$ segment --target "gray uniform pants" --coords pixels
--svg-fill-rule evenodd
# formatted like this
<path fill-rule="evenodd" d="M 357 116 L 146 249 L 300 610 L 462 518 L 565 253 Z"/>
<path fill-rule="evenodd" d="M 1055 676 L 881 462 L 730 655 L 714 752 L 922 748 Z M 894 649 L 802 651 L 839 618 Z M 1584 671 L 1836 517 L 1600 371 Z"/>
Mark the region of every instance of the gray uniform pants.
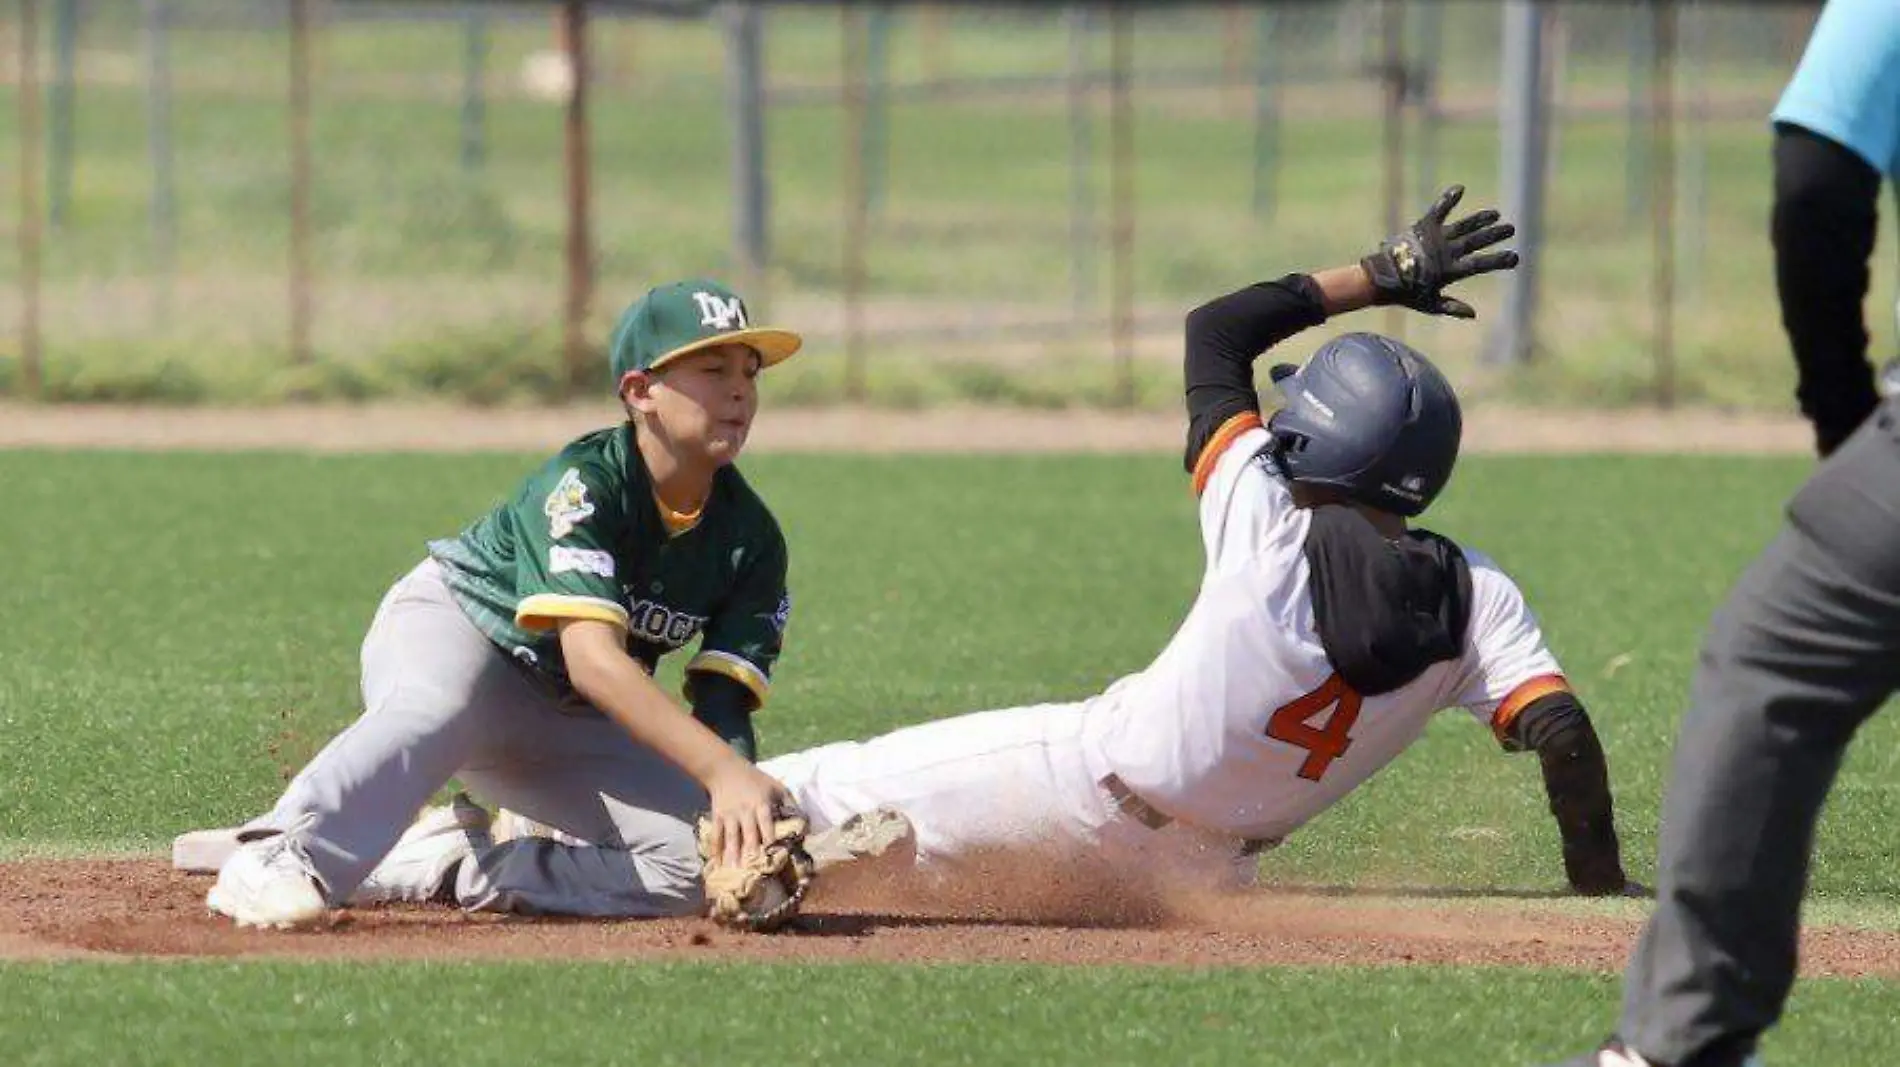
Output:
<path fill-rule="evenodd" d="M 1798 916 L 1820 812 L 1854 732 L 1900 684 L 1900 401 L 1888 400 L 1806 483 L 1790 506 L 1788 526 L 1741 578 L 1707 633 L 1676 750 L 1660 835 L 1658 905 L 1628 966 L 1620 1037 L 1649 1059 L 1671 1064 L 1734 1063 L 1779 1016 L 1795 976 Z"/>
<path fill-rule="evenodd" d="M 703 790 L 688 776 L 601 716 L 571 714 L 469 622 L 446 586 L 438 564 L 429 559 L 398 581 L 383 598 L 362 646 L 363 716 L 329 743 L 297 776 L 262 824 L 285 829 L 306 814 L 314 816 L 305 847 L 332 904 L 342 904 L 389 850 L 435 791 L 456 776 L 476 797 L 597 844 L 577 848 L 534 837 L 516 840 L 479 852 L 476 863 L 462 863 L 454 893 L 469 909 L 592 916 L 690 915 L 702 902 L 692 818 L 707 804 Z"/>

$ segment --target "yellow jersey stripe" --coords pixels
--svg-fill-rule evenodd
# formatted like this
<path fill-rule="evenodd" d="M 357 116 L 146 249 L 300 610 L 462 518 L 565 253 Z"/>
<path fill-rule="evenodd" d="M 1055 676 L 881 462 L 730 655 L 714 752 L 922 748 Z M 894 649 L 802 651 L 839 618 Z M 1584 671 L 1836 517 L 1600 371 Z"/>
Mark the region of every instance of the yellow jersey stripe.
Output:
<path fill-rule="evenodd" d="M 737 681 L 751 691 L 762 707 L 770 692 L 769 678 L 757 667 L 743 658 L 733 654 L 715 650 L 700 651 L 685 667 L 686 672 L 701 672 L 719 674 Z"/>
<path fill-rule="evenodd" d="M 515 624 L 523 629 L 532 631 L 553 629 L 561 619 L 589 619 L 613 623 L 624 629 L 628 625 L 629 615 L 624 606 L 615 602 L 593 597 L 557 594 L 537 594 L 524 598 L 516 607 Z"/>

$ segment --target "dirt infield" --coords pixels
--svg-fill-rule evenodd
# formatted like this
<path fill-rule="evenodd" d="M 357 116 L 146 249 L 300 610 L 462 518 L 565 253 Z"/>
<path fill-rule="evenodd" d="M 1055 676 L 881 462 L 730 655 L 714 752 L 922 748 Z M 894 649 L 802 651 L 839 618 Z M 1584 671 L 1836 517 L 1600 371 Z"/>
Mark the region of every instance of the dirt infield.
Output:
<path fill-rule="evenodd" d="M 0 403 L 0 448 L 266 450 L 326 452 L 554 450 L 579 434 L 617 418 L 611 404 L 529 409 L 474 409 L 419 405 L 229 409 L 178 409 L 99 406 L 35 406 Z M 1176 451 L 1181 447 L 1183 419 L 1174 412 L 1048 411 L 995 408 L 941 408 L 915 412 L 841 407 L 770 410 L 759 421 L 749 446 L 754 452 L 1121 452 Z M 1773 454 L 1810 454 L 1813 440 L 1805 423 L 1793 416 L 1728 414 L 1707 410 L 1661 411 L 1637 409 L 1602 411 L 1533 410 L 1488 404 L 1466 413 L 1466 453 L 1675 452 Z"/>
<path fill-rule="evenodd" d="M 296 933 L 244 931 L 207 915 L 201 902 L 209 879 L 174 873 L 161 859 L 37 861 L 0 864 L 0 958 L 267 957 L 378 960 L 430 959 L 653 959 L 819 961 L 961 961 L 1192 966 L 1461 964 L 1550 967 L 1603 972 L 1620 969 L 1636 928 L 1631 920 L 1571 914 L 1541 901 L 1428 895 L 1355 895 L 1269 890 L 1160 909 L 1141 907 L 1124 914 L 1092 907 L 1066 916 L 1052 902 L 1003 891 L 990 899 L 937 897 L 892 885 L 821 885 L 796 929 L 776 935 L 733 934 L 702 920 L 596 921 L 469 916 L 441 906 L 339 911 L 327 927 Z M 1803 973 L 1900 977 L 1900 933 L 1817 927 L 1804 942 Z"/>

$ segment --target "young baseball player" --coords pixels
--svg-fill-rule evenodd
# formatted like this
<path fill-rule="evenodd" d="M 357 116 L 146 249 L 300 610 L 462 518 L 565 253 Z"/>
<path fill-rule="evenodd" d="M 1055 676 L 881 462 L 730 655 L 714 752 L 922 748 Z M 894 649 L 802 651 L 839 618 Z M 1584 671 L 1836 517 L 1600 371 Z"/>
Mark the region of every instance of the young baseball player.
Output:
<path fill-rule="evenodd" d="M 1452 187 L 1420 222 L 1357 264 L 1253 285 L 1199 307 L 1186 318 L 1187 467 L 1197 494 L 1206 571 L 1193 607 L 1154 663 L 1085 701 L 983 712 L 771 759 L 761 766 L 789 788 L 816 830 L 885 807 L 909 819 L 919 863 L 954 873 L 958 861 L 1013 848 L 1069 849 L 1133 860 L 1128 866 L 1190 880 L 1251 878 L 1254 852 L 1277 843 L 1384 767 L 1420 735 L 1434 712 L 1457 705 L 1489 727 L 1506 749 L 1538 752 L 1570 886 L 1586 895 L 1630 891 L 1619 856 L 1604 756 L 1590 720 L 1551 653 L 1517 586 L 1492 560 L 1409 524 L 1447 485 L 1460 446 L 1461 412 L 1450 384 L 1423 355 L 1394 339 L 1354 332 L 1324 344 L 1303 367 L 1276 365 L 1270 374 L 1286 405 L 1265 419 L 1254 388 L 1254 359 L 1301 330 L 1370 304 L 1398 304 L 1429 314 L 1474 318 L 1471 307 L 1441 292 L 1456 280 L 1516 266 L 1515 252 L 1489 250 L 1515 233 L 1493 210 L 1446 222 L 1463 189 Z"/>
<path fill-rule="evenodd" d="M 611 339 L 611 371 L 627 420 L 575 440 L 527 478 L 515 492 L 459 535 L 430 543 L 427 558 L 388 590 L 361 648 L 364 713 L 301 770 L 271 812 L 238 831 L 205 831 L 180 838 L 174 858 L 187 869 L 216 854 L 219 873 L 207 904 L 244 927 L 305 925 L 344 903 L 442 899 L 473 909 L 602 916 L 682 915 L 700 907 L 700 863 L 692 820 L 710 807 L 716 845 L 729 863 L 769 838 L 784 788 L 754 766 L 751 712 L 766 700 L 789 611 L 786 547 L 774 518 L 735 467 L 758 409 L 757 375 L 799 350 L 796 333 L 751 325 L 741 299 L 712 281 L 686 281 L 654 289 L 626 310 Z M 410 824 L 418 810 L 453 775 L 482 799 L 591 844 L 534 836 L 494 845 L 486 811 L 462 798 Z M 689 715 L 651 679 L 658 660 L 698 638 L 701 644 L 685 670 Z"/>

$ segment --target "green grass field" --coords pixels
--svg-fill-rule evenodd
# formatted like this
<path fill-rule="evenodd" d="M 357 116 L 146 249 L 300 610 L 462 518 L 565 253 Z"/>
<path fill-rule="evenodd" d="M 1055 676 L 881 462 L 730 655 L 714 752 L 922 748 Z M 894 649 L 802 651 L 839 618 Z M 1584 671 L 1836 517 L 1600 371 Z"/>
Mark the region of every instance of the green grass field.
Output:
<path fill-rule="evenodd" d="M 700 1063 L 758 1056 L 822 1063 L 1534 1063 L 1594 1040 L 1611 1022 L 1617 986 L 1609 977 L 1493 969 L 1077 969 L 976 965 L 355 964 L 200 962 L 0 963 L 0 1043 L 10 1064 L 237 1063 L 460 1062 Z M 0 542 L 9 546 L 0 595 L 0 854 L 157 853 L 175 831 L 245 815 L 274 797 L 282 765 L 299 761 L 353 716 L 356 645 L 383 586 L 418 557 L 424 539 L 458 529 L 528 467 L 531 456 L 360 456 L 0 452 Z M 1086 695 L 1155 653 L 1188 603 L 1199 572 L 1191 497 L 1172 458 L 1147 456 L 1076 458 L 759 457 L 746 466 L 791 537 L 796 607 L 776 698 L 760 725 L 769 752 L 972 709 Z M 1778 505 L 1807 467 L 1797 459 L 1471 458 L 1434 518 L 1436 526 L 1497 557 L 1523 584 L 1606 739 L 1632 874 L 1649 878 L 1662 773 L 1702 623 L 1738 570 L 1774 530 Z M 1267 858 L 1271 881 L 1505 891 L 1554 890 L 1562 879 L 1534 762 L 1500 755 L 1484 729 L 1449 713 L 1396 765 Z M 1853 751 L 1823 830 L 1813 889 L 1823 911 L 1875 926 L 1900 927 L 1889 827 L 1900 823 L 1893 764 L 1900 724 L 1875 720 Z M 1768 1048 L 1776 1063 L 1891 1063 L 1900 986 L 1829 979 L 1800 985 L 1789 1024 Z"/>
<path fill-rule="evenodd" d="M 458 22 L 332 21 L 318 27 L 314 81 L 315 367 L 287 367 L 289 161 L 285 34 L 256 25 L 184 25 L 173 32 L 176 249 L 168 304 L 147 210 L 154 192 L 134 8 L 91 20 L 81 53 L 71 214 L 46 240 L 45 323 L 50 396 L 190 402 L 441 392 L 497 402 L 556 393 L 564 217 L 560 109 L 521 92 L 521 63 L 553 40 L 540 19 L 496 20 L 490 33 L 485 165 L 466 171 L 458 161 L 462 32 Z M 946 99 L 895 98 L 885 155 L 869 157 L 881 196 L 866 238 L 867 324 L 896 334 L 871 346 L 868 395 L 885 404 L 924 404 L 959 398 L 1047 405 L 1104 402 L 1114 375 L 1106 327 L 980 342 L 931 340 L 918 331 L 930 323 L 977 325 L 1027 316 L 1061 327 L 1080 276 L 1099 320 L 1110 293 L 1107 96 L 1092 105 L 1087 262 L 1072 257 L 1072 136 L 1059 81 L 1068 67 L 1066 29 L 1054 18 L 964 13 L 932 36 L 917 17 L 898 17 L 890 42 L 891 80 L 1044 78 L 1041 92 Z M 1227 88 L 1140 84 L 1135 96 L 1133 286 L 1149 329 L 1142 355 L 1164 366 L 1176 357 L 1170 321 L 1198 301 L 1254 280 L 1354 260 L 1384 235 L 1382 125 L 1359 45 L 1333 5 L 1289 8 L 1278 28 L 1281 121 L 1272 157 L 1272 214 L 1255 214 L 1254 24 L 1211 9 L 1149 14 L 1135 34 L 1135 69 L 1235 75 Z M 1557 405 L 1645 402 L 1658 388 L 1651 352 L 1654 228 L 1647 209 L 1626 212 L 1632 151 L 1621 103 L 1628 91 L 1619 11 L 1569 11 L 1572 44 L 1560 96 L 1601 108 L 1564 118 L 1554 133 L 1538 365 L 1512 374 L 1478 373 L 1478 331 L 1414 322 L 1411 335 L 1479 387 Z M 632 296 L 669 277 L 733 273 L 730 143 L 717 28 L 700 21 L 599 20 L 593 45 L 603 81 L 591 108 L 598 287 L 590 325 L 597 342 Z M 1676 90 L 1685 100 L 1705 91 L 1728 104 L 1726 117 L 1678 129 L 1677 398 L 1686 402 L 1787 409 L 1792 375 L 1776 317 L 1766 232 L 1770 176 L 1765 116 L 1799 45 L 1743 10 L 1718 12 L 1706 65 L 1684 64 Z M 779 101 L 767 115 L 772 308 L 820 337 L 784 384 L 806 402 L 839 397 L 849 126 L 835 101 Z M 1434 173 L 1469 185 L 1474 202 L 1499 197 L 1499 136 L 1488 114 L 1497 76 L 1495 9 L 1464 2 L 1447 13 L 1446 98 L 1476 117 L 1445 126 Z M 768 76 L 779 89 L 838 85 L 841 38 L 836 11 L 794 7 L 773 11 L 767 32 Z M 1878 255 L 1868 308 L 1877 353 L 1893 349 L 1893 256 Z M 0 86 L 0 157 L 22 144 L 15 93 Z M 1426 206 L 1418 181 L 1421 128 L 1408 132 L 1407 220 Z M 16 331 L 0 328 L 0 393 L 17 375 Z M 0 167 L 0 219 L 18 212 L 18 167 Z M 1160 402 L 1171 373 L 1140 377 L 1139 401 Z M 1497 311 L 1497 283 L 1480 282 L 1469 295 L 1484 315 Z M 18 284 L 17 256 L 0 257 L 0 288 Z M 1107 64 L 1107 35 L 1096 33 L 1091 63 Z"/>

